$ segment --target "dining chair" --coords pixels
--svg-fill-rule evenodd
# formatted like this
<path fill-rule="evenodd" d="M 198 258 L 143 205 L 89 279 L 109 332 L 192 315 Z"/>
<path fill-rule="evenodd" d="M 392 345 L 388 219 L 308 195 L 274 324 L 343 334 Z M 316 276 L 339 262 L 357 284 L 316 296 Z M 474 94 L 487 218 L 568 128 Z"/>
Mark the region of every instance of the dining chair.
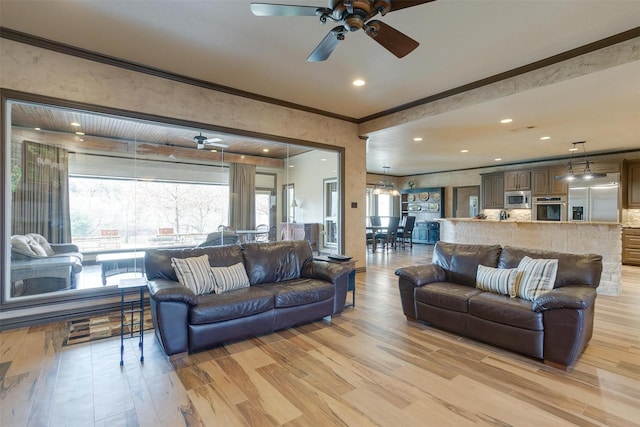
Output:
<path fill-rule="evenodd" d="M 269 226 L 266 224 L 259 224 L 256 228 L 257 233 L 258 232 L 262 234 L 256 234 L 255 239 L 255 241 L 262 242 L 270 241 L 269 240 Z"/>
<path fill-rule="evenodd" d="M 400 217 L 389 217 L 388 224 L 386 232 L 382 233 L 376 233 L 374 238 L 379 241 L 383 246 L 383 248 L 396 247 L 397 236 L 400 219 Z"/>
<path fill-rule="evenodd" d="M 397 236 L 403 248 L 405 248 L 408 241 L 410 247 L 412 247 L 413 230 L 415 226 L 416 216 L 405 216 L 405 222 L 402 230 L 399 230 Z"/>

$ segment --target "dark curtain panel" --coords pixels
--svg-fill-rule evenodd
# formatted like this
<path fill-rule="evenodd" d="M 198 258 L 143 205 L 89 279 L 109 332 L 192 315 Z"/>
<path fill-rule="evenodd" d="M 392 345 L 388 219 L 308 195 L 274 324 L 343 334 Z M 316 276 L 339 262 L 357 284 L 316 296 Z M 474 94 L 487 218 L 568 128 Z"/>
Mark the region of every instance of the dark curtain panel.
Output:
<path fill-rule="evenodd" d="M 25 141 L 23 145 L 22 166 L 22 177 L 13 194 L 12 234 L 22 234 L 35 233 L 40 234 L 52 243 L 66 243 L 71 242 L 68 169 L 68 151 L 62 148 Z"/>
<path fill-rule="evenodd" d="M 229 209 L 230 225 L 237 230 L 251 230 L 255 229 L 255 179 L 256 169 L 255 165 L 251 165 L 231 163 L 229 171 L 229 192 L 230 198 Z"/>

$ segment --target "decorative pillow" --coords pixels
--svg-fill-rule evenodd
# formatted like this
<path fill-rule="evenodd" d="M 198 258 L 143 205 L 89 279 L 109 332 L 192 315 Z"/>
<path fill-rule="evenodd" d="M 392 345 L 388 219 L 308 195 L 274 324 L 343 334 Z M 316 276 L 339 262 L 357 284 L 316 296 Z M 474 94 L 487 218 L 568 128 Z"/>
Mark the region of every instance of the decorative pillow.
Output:
<path fill-rule="evenodd" d="M 225 292 L 235 289 L 238 289 L 251 286 L 243 264 L 241 262 L 228 267 L 211 267 L 211 271 L 214 279 L 214 285 L 215 293 L 219 294 Z"/>
<path fill-rule="evenodd" d="M 478 265 L 476 277 L 476 288 L 481 290 L 504 295 L 510 295 L 515 280 L 517 269 L 492 268 L 482 265 Z"/>
<path fill-rule="evenodd" d="M 558 263 L 558 259 L 535 259 L 525 256 L 520 262 L 517 268 L 517 272 L 515 282 L 511 294 L 512 297 L 517 297 L 532 301 L 542 294 L 553 289 L 557 273 Z"/>
<path fill-rule="evenodd" d="M 29 247 L 34 254 L 38 256 L 42 256 L 46 258 L 47 254 L 44 248 L 37 242 L 31 239 L 28 243 Z"/>
<path fill-rule="evenodd" d="M 174 269 L 179 282 L 193 291 L 196 295 L 200 295 L 213 292 L 214 288 L 213 277 L 211 273 L 208 254 L 197 257 L 185 258 L 171 258 L 171 264 Z"/>

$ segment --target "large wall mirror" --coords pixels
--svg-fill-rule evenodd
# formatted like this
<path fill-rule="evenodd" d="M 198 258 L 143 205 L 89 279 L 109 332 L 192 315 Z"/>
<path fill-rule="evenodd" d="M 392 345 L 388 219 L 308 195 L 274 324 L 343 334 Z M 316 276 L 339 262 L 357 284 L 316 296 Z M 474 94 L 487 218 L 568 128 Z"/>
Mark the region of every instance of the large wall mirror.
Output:
<path fill-rule="evenodd" d="M 341 152 L 329 147 L 271 139 L 261 135 L 238 134 L 203 124 L 155 121 L 96 111 L 50 100 L 4 96 L 3 103 L 2 171 L 3 175 L 3 214 L 2 305 L 10 308 L 113 295 L 120 279 L 144 275 L 144 249 L 160 247 L 192 247 L 204 244 L 223 244 L 238 241 L 301 238 L 310 240 L 314 251 L 321 253 L 340 252 L 341 223 L 332 224 L 331 242 L 324 242 L 325 179 L 340 176 Z M 279 212 L 289 212 L 292 200 L 283 200 L 282 187 L 295 189 L 295 213 L 282 218 Z M 343 210 L 343 203 L 338 200 L 334 209 Z M 293 232 L 301 227 L 305 233 Z"/>

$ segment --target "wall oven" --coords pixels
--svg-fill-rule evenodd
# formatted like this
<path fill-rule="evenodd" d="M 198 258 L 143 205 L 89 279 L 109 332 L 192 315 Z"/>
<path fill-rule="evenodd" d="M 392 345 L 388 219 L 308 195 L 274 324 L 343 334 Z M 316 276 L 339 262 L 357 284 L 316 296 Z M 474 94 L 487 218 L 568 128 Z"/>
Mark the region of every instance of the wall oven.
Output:
<path fill-rule="evenodd" d="M 531 201 L 531 195 L 530 191 L 506 191 L 504 194 L 504 209 L 531 209 L 530 199 Z"/>
<path fill-rule="evenodd" d="M 566 196 L 543 196 L 541 197 L 534 197 L 532 211 L 532 220 L 537 221 L 567 221 L 567 216 L 566 212 L 567 208 L 567 201 Z"/>

